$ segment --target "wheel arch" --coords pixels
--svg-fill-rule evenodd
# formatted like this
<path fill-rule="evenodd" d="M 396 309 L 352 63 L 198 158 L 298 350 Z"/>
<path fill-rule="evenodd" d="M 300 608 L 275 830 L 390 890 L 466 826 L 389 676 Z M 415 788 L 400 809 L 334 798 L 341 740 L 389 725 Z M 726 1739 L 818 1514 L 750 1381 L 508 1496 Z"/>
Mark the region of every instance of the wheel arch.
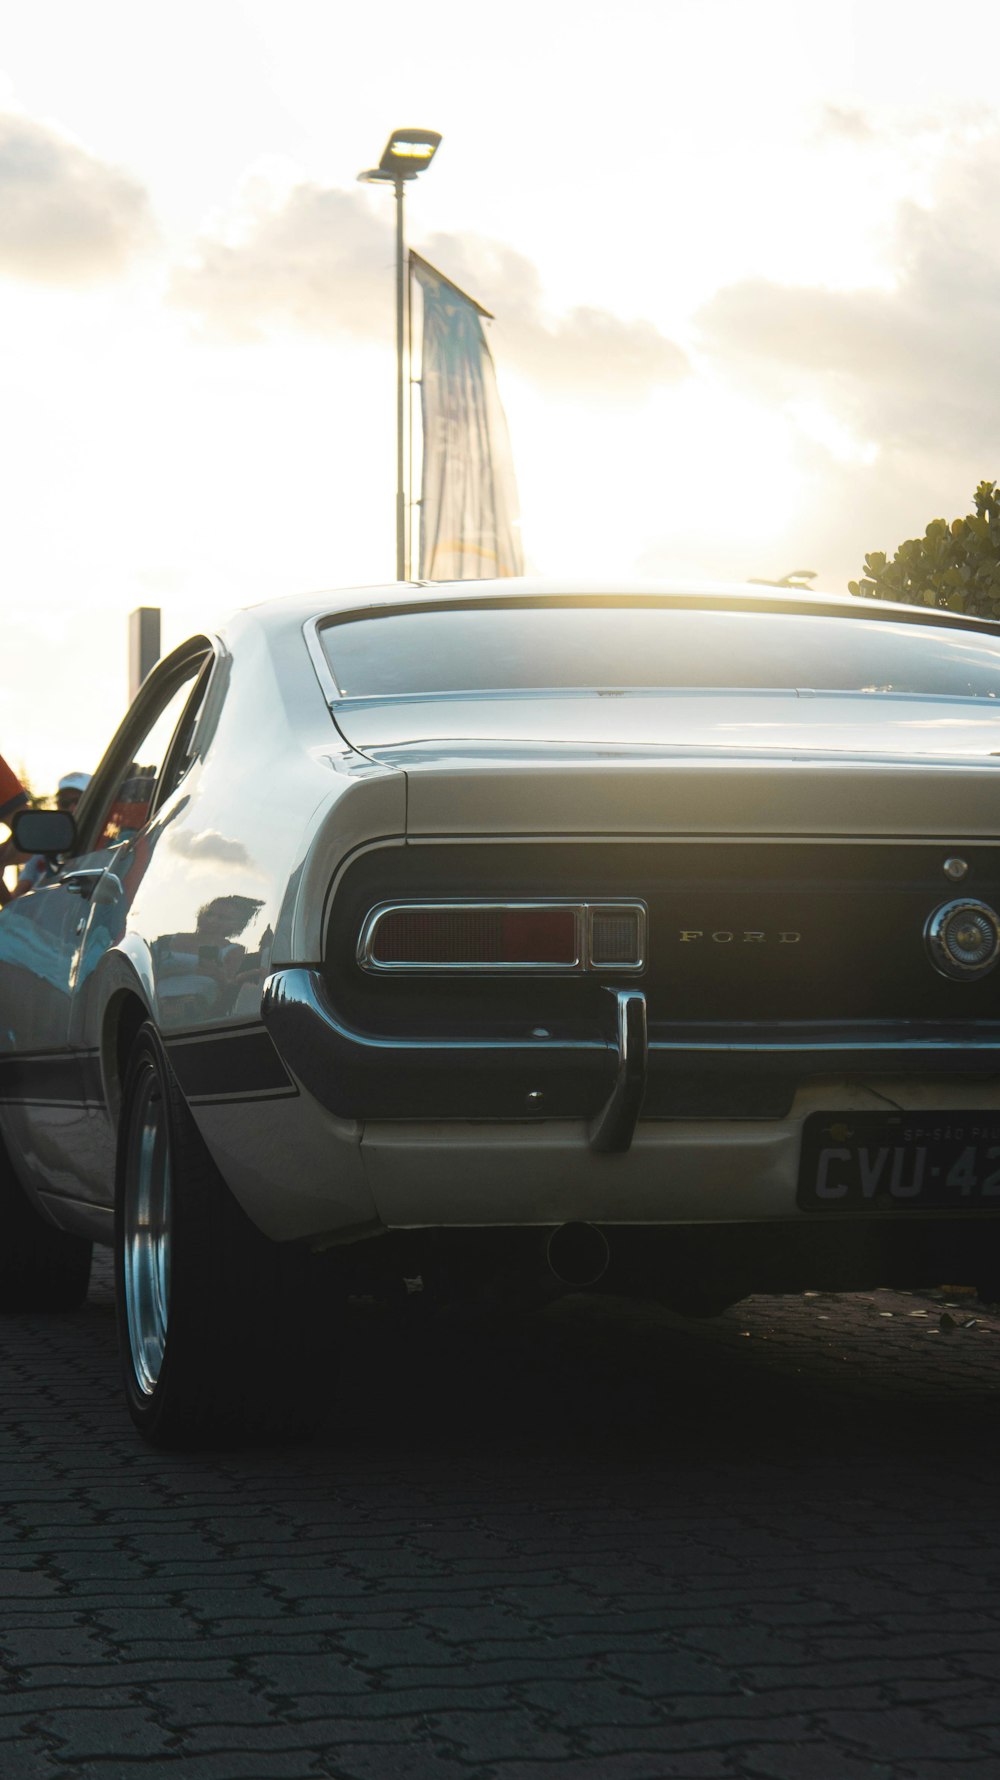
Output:
<path fill-rule="evenodd" d="M 140 1027 L 151 1017 L 149 1008 L 137 988 L 122 988 L 114 990 L 104 1010 L 100 1050 L 100 1065 L 106 1105 L 113 1123 L 117 1127 L 122 1105 L 122 1091 L 131 1050 Z"/>

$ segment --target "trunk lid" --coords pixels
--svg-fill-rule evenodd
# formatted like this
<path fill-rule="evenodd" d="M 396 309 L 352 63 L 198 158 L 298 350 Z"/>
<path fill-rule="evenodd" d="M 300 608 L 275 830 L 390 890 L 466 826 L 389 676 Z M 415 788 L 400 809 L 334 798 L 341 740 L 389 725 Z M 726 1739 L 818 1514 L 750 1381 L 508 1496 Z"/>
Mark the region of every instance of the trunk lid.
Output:
<path fill-rule="evenodd" d="M 351 745 L 370 758 L 407 772 L 410 835 L 491 834 L 887 835 L 996 836 L 1000 819 L 1000 785 L 989 782 L 1000 766 L 1000 712 L 982 699 L 744 690 L 734 691 L 531 693 L 363 699 L 337 702 L 335 719 Z"/>

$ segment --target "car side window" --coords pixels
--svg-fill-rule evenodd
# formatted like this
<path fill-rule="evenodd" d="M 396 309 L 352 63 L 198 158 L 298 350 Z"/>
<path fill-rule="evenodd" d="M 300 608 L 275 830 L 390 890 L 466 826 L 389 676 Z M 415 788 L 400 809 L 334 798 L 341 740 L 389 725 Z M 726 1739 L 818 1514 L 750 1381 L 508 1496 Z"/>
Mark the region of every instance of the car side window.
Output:
<path fill-rule="evenodd" d="M 126 758 L 112 764 L 111 778 L 88 848 L 97 851 L 113 848 L 132 838 L 148 821 L 158 803 L 176 784 L 190 763 L 190 744 L 197 713 L 207 682 L 212 658 L 196 657 L 179 683 L 175 678 L 164 690 L 163 701 L 151 705 L 149 726 L 139 739 L 131 738 Z"/>
<path fill-rule="evenodd" d="M 151 809 L 152 814 L 178 785 L 191 765 L 194 757 L 194 740 L 203 708 L 209 683 L 215 667 L 214 657 L 209 654 L 200 662 L 183 711 L 170 740 L 156 786 Z"/>

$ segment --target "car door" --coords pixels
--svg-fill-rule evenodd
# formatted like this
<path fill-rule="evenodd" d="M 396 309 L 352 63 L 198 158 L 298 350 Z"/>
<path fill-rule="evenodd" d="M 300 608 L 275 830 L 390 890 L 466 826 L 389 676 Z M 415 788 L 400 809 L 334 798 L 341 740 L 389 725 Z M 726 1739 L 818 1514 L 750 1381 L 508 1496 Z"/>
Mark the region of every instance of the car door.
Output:
<path fill-rule="evenodd" d="M 107 1155 L 93 1114 L 103 1105 L 98 1066 L 98 1037 L 79 1016 L 82 988 L 98 957 L 123 934 L 129 906 L 149 861 L 148 825 L 168 789 L 173 789 L 186 762 L 183 746 L 206 688 L 212 652 L 207 639 L 197 639 L 164 661 L 148 680 L 111 745 L 79 807 L 76 849 L 44 883 L 13 900 L 0 917 L 0 1110 L 4 1136 L 39 1191 L 71 1199 L 108 1199 Z"/>

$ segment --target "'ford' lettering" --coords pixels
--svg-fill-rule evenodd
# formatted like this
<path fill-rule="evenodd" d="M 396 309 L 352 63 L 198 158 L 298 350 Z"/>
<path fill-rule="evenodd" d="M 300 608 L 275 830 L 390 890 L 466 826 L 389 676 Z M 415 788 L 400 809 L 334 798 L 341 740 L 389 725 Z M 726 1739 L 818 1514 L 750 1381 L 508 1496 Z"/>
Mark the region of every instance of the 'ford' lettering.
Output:
<path fill-rule="evenodd" d="M 739 943 L 766 943 L 769 937 L 775 943 L 784 945 L 801 943 L 801 932 L 791 930 L 783 930 L 774 935 L 769 936 L 762 931 L 716 930 L 706 934 L 705 930 L 689 930 L 679 930 L 678 937 L 679 943 L 691 943 L 707 939 L 716 945 Z"/>

